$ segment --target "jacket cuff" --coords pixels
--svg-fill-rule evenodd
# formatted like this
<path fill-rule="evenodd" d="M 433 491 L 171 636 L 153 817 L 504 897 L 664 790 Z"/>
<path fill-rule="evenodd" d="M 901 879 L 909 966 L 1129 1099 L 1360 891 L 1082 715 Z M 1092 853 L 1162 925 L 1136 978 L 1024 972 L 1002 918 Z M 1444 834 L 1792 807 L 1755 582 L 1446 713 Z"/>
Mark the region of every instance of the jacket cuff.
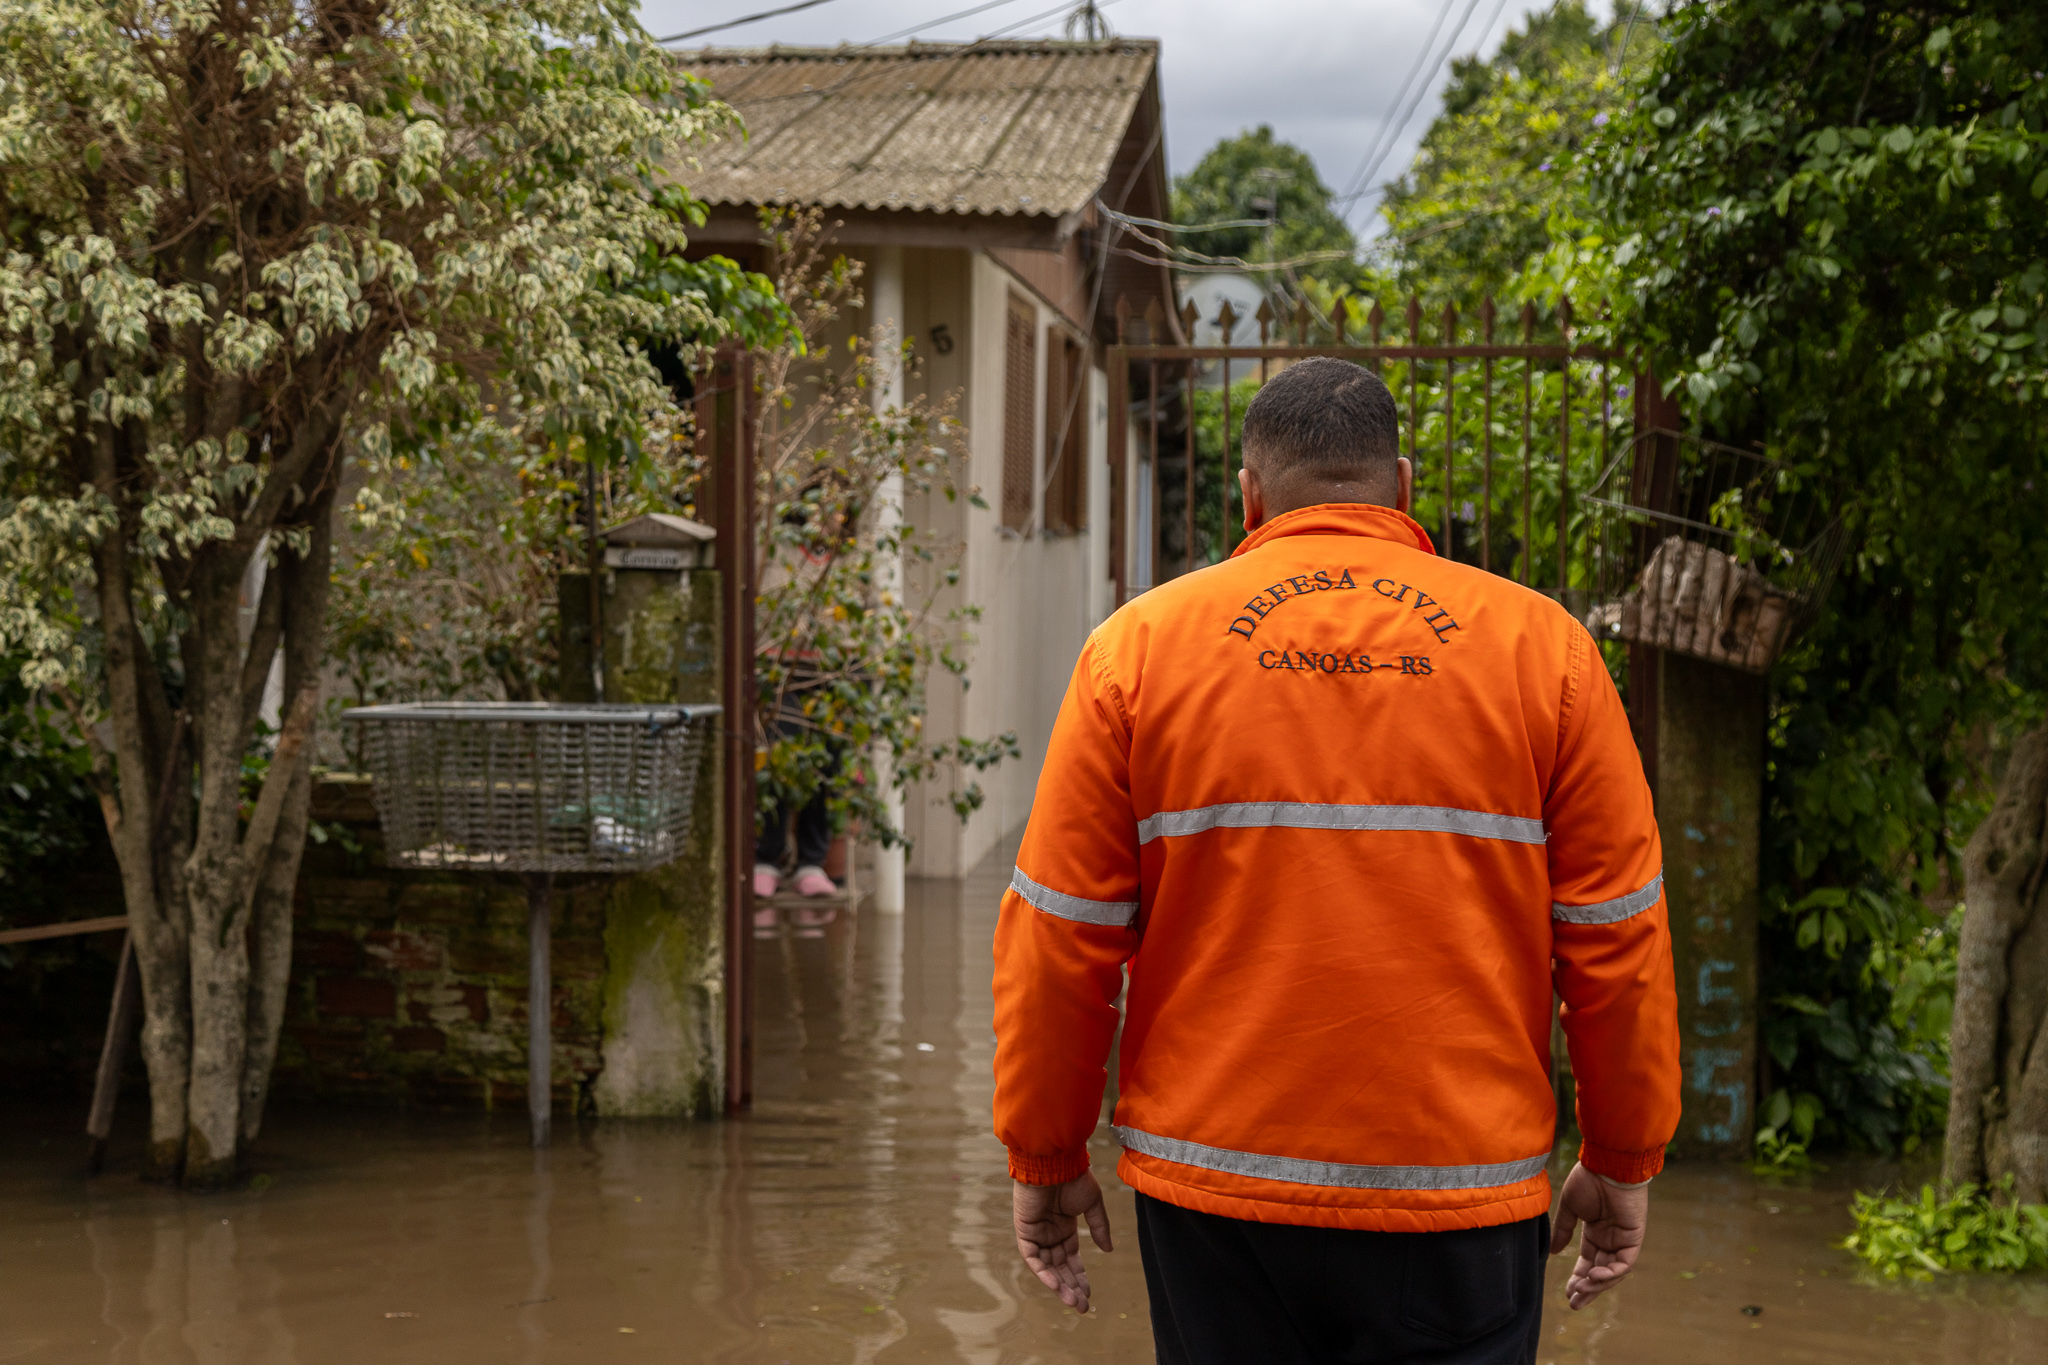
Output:
<path fill-rule="evenodd" d="M 1604 1147 L 1583 1140 L 1578 1161 L 1590 1171 L 1622 1184 L 1640 1184 L 1660 1173 L 1664 1165 L 1664 1148 L 1660 1146 L 1640 1151 L 1626 1151 Z"/>
<path fill-rule="evenodd" d="M 1015 1181 L 1034 1186 L 1047 1186 L 1063 1184 L 1076 1179 L 1090 1171 L 1090 1158 L 1086 1149 L 1082 1148 L 1072 1152 L 1043 1155 L 1034 1155 L 1013 1149 L 1009 1151 L 1009 1173 Z"/>

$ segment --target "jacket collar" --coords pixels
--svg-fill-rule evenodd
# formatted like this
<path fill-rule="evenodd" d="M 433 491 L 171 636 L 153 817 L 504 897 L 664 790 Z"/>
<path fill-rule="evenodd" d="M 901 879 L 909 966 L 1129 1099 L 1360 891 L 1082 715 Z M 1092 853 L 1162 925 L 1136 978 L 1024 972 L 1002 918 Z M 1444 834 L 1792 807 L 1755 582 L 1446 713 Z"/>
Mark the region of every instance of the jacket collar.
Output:
<path fill-rule="evenodd" d="M 1327 503 L 1296 509 L 1264 522 L 1233 549 L 1232 559 L 1284 537 L 1299 535 L 1353 535 L 1381 539 L 1404 545 L 1412 545 L 1426 554 L 1436 554 L 1431 538 L 1415 520 L 1390 506 L 1353 503 Z"/>

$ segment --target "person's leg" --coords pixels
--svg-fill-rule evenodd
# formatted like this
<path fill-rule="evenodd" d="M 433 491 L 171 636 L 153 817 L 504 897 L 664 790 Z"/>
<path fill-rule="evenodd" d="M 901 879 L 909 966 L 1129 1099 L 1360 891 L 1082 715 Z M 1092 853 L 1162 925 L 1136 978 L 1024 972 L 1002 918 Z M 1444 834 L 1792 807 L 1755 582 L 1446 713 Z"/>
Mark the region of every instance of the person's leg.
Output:
<path fill-rule="evenodd" d="M 755 846 L 756 860 L 754 872 L 754 893 L 760 897 L 773 896 L 780 889 L 781 865 L 786 855 L 788 842 L 788 820 L 786 812 L 779 803 L 770 803 L 760 808 Z M 769 923 L 774 922 L 772 909 L 757 909 L 757 918 L 766 913 Z"/>
<path fill-rule="evenodd" d="M 822 869 L 829 853 L 833 835 L 827 792 L 822 786 L 797 816 L 795 829 L 798 865 Z"/>
<path fill-rule="evenodd" d="M 1190 1210 L 1136 1193 L 1139 1245 L 1148 1291 L 1158 1365 L 1311 1365 L 1320 1358 L 1311 1354 L 1254 1251 L 1245 1231 L 1258 1225 Z"/>
<path fill-rule="evenodd" d="M 1433 1233 L 1387 1233 L 1269 1224 L 1244 1225 L 1263 1271 L 1318 1360 L 1354 1365 L 1426 1360 L 1435 1365 L 1529 1365 L 1539 1344 L 1543 1275 L 1549 1224 L 1545 1216 L 1508 1225 Z"/>

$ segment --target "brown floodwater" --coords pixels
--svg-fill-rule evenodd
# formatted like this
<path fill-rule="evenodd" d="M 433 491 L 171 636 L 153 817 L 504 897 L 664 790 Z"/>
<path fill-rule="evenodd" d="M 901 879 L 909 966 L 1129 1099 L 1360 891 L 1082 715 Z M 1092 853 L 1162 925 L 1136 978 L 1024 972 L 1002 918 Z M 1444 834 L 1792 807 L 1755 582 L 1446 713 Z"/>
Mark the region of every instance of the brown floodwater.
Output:
<path fill-rule="evenodd" d="M 137 1113 L 106 1177 L 83 1178 L 80 1113 L 28 1107 L 0 1125 L 0 1362 L 139 1362 L 143 1365 L 401 1362 L 869 1362 L 1148 1362 L 1152 1357 L 1129 1191 L 1111 1179 L 1113 1148 L 1098 1146 L 1119 1249 L 1088 1256 L 1097 1312 L 1076 1319 L 1020 1267 L 1008 1229 L 1008 1183 L 990 1125 L 989 943 L 1005 868 L 961 883 L 913 883 L 908 915 L 874 915 L 760 940 L 758 1102 L 753 1116 L 733 1123 L 558 1120 L 556 1147 L 538 1156 L 525 1147 L 524 1117 L 288 1109 L 273 1115 L 252 1189 L 194 1198 L 136 1182 Z M 1734 1167 L 1675 1167 L 1655 1184 L 1651 1237 L 1638 1275 L 1579 1315 L 1562 1306 L 1562 1259 L 1552 1264 L 1542 1360 L 1560 1362 L 2048 1362 L 2048 1282 L 2004 1279 L 1898 1286 L 1868 1282 L 1840 1249 L 1849 1189 L 1919 1174 L 1843 1164 L 1798 1186 L 1771 1186 Z"/>

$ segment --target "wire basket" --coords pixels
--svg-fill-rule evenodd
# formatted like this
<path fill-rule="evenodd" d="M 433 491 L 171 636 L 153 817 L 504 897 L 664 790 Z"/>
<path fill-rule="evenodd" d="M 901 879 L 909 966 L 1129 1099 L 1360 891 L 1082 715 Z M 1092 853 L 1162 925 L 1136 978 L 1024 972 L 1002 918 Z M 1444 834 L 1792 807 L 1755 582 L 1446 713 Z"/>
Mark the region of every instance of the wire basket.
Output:
<path fill-rule="evenodd" d="M 721 707 L 491 702 L 382 704 L 345 711 L 342 720 L 359 724 L 389 860 L 410 867 L 543 872 L 628 872 L 660 866 L 680 856 L 690 828 L 695 787 Z"/>
<path fill-rule="evenodd" d="M 1670 431 L 1654 430 L 1638 439 L 1661 438 L 1657 457 L 1634 462 L 1635 487 L 1619 490 L 1624 462 L 1618 458 L 1581 500 L 1588 553 L 1584 584 L 1567 599 L 1597 638 L 1645 644 L 1752 673 L 1766 673 L 1796 634 L 1813 620 L 1838 567 L 1845 543 L 1845 524 L 1790 467 L 1762 455 Z"/>

